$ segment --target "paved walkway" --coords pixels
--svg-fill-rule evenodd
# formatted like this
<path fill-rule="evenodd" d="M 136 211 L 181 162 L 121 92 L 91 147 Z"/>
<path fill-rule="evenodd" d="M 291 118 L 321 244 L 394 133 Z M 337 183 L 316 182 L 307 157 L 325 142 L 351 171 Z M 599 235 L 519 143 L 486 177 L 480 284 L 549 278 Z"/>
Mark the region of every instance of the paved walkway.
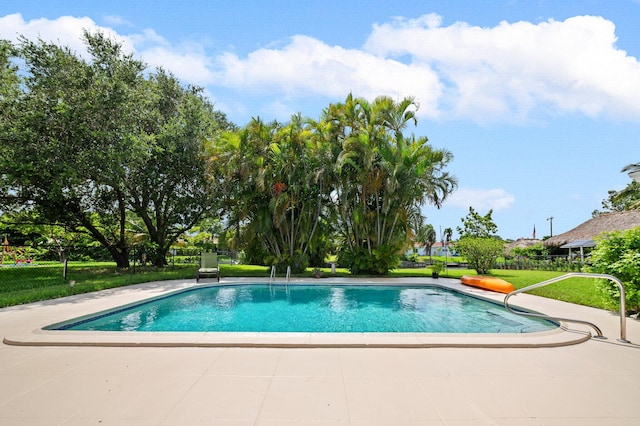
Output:
<path fill-rule="evenodd" d="M 434 347 L 428 348 L 310 348 L 29 346 L 0 345 L 0 425 L 62 425 L 117 424 L 135 425 L 248 424 L 318 424 L 539 425 L 640 425 L 640 409 L 637 404 L 640 391 L 640 324 L 634 320 L 627 321 L 627 337 L 632 344 L 618 343 L 619 319 L 610 313 L 521 294 L 513 302 L 544 312 L 593 320 L 609 339 L 602 341 L 593 339 L 570 346 L 535 348 Z M 41 326 L 154 295 L 193 283 L 167 282 L 135 286 L 0 310 L 0 336 L 22 342 L 32 336 L 37 345 Z M 585 328 L 570 325 L 570 333 L 585 334 Z"/>

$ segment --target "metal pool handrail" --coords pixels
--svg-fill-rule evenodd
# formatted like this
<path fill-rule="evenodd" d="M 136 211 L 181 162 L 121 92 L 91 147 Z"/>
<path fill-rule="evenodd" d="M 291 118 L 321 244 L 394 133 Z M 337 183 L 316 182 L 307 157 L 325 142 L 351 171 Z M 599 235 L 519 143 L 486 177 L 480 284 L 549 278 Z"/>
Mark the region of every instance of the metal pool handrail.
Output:
<path fill-rule="evenodd" d="M 276 270 L 276 266 L 274 265 L 272 265 L 269 282 L 270 286 L 272 286 L 271 285 L 275 279 Z"/>
<path fill-rule="evenodd" d="M 286 285 L 288 285 L 290 281 L 291 270 L 291 266 L 287 266 L 286 276 L 286 280 L 285 281 Z"/>
<path fill-rule="evenodd" d="M 570 273 L 519 289 L 509 293 L 505 296 L 504 303 L 506 309 L 515 314 L 525 316 L 562 321 L 578 323 L 590 326 L 597 332 L 597 338 L 605 338 L 602 333 L 599 327 L 594 324 L 587 321 L 557 317 L 513 310 L 508 303 L 508 299 L 512 296 L 537 288 L 570 278 L 575 277 L 581 277 L 607 279 L 614 282 L 618 285 L 620 292 L 620 337 L 618 341 L 629 343 L 626 337 L 626 321 L 625 290 L 621 281 L 617 278 L 611 275 L 606 274 L 584 273 Z"/>

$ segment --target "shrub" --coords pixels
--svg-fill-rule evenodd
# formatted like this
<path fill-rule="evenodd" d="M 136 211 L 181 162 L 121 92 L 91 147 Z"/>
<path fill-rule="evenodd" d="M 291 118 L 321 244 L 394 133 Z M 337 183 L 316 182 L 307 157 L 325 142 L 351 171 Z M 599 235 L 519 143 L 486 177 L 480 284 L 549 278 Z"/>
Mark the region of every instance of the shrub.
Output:
<path fill-rule="evenodd" d="M 591 253 L 591 267 L 586 268 L 589 272 L 602 273 L 614 276 L 623 282 L 625 288 L 627 313 L 640 312 L 640 227 L 626 231 L 606 233 L 597 239 L 597 245 Z M 616 303 L 619 301 L 620 295 L 616 284 L 604 279 L 600 287 L 604 293 Z"/>
<path fill-rule="evenodd" d="M 470 268 L 475 270 L 479 274 L 485 274 L 489 273 L 491 268 L 499 256 L 503 255 L 504 243 L 500 240 L 489 237 L 485 238 L 479 237 L 465 237 L 460 239 L 456 245 L 457 250 L 466 258 Z"/>
<path fill-rule="evenodd" d="M 384 275 L 396 268 L 400 260 L 398 253 L 398 249 L 389 245 L 380 245 L 370 254 L 366 248 L 360 247 L 349 248 L 344 246 L 338 254 L 338 263 L 342 266 L 348 268 L 353 275 L 362 274 Z"/>
<path fill-rule="evenodd" d="M 279 273 L 285 273 L 288 267 L 291 267 L 291 273 L 301 273 L 305 271 L 309 264 L 308 256 L 304 255 L 298 251 L 295 251 L 292 258 L 287 254 L 283 254 L 277 257 L 273 256 L 267 259 L 268 262 L 276 266 L 276 271 Z"/>

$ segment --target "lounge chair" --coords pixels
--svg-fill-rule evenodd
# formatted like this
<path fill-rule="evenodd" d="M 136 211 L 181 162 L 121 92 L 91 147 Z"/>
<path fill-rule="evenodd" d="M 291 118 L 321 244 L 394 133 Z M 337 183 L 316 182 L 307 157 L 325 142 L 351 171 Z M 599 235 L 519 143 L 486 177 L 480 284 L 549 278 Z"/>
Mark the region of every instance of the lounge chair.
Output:
<path fill-rule="evenodd" d="M 213 252 L 202 252 L 200 259 L 200 265 L 196 277 L 196 282 L 198 282 L 201 277 L 209 277 L 216 276 L 218 283 L 220 280 L 220 272 L 218 262 L 217 253 Z"/>

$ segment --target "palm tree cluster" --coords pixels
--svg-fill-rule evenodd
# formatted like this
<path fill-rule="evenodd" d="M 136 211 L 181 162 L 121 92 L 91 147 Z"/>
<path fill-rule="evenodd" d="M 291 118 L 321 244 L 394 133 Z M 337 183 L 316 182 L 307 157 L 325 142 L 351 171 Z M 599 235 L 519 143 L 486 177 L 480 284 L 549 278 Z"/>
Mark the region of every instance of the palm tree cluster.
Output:
<path fill-rule="evenodd" d="M 386 273 L 396 265 L 401 254 L 418 231 L 416 224 L 422 224 L 420 207 L 430 203 L 438 208 L 457 185 L 456 179 L 444 170 L 453 157 L 448 150 L 431 148 L 426 137 L 405 136 L 403 132 L 410 123 L 416 123 L 417 103 L 410 97 L 397 102 L 388 97 L 379 97 L 372 102 L 349 95 L 343 103 L 331 104 L 317 121 L 295 115 L 287 125 L 276 122 L 266 123 L 256 118 L 239 131 L 223 133 L 214 141 L 208 165 L 212 182 L 222 196 L 228 216 L 229 242 L 237 249 L 243 249 L 250 261 L 301 271 L 310 264 L 320 267 L 327 252 L 337 249 L 340 263 L 350 268 L 353 273 Z"/>

